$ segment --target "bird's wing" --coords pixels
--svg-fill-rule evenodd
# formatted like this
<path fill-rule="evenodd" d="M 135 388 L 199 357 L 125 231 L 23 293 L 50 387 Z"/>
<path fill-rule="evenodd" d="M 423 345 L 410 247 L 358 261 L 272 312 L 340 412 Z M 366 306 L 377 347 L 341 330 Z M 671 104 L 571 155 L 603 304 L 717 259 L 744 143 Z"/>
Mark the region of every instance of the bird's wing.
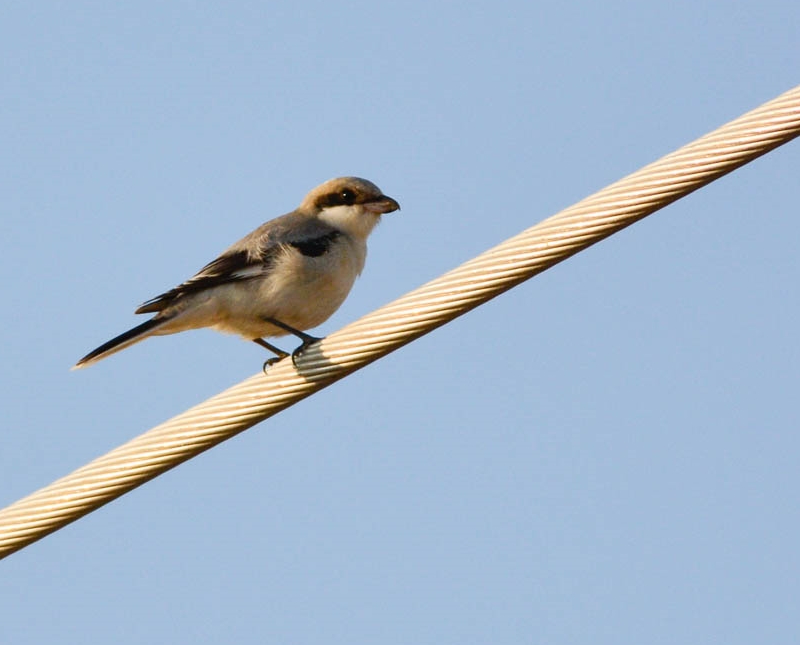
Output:
<path fill-rule="evenodd" d="M 172 304 L 179 298 L 223 284 L 255 277 L 261 275 L 269 269 L 271 257 L 278 248 L 274 247 L 265 252 L 252 255 L 247 250 L 227 251 L 204 267 L 193 277 L 170 290 L 147 301 L 137 308 L 135 313 L 139 314 L 159 312 Z"/>
<path fill-rule="evenodd" d="M 282 216 L 263 225 L 229 248 L 188 280 L 170 290 L 143 303 L 134 313 L 140 314 L 160 312 L 182 297 L 224 284 L 261 277 L 269 272 L 282 248 L 290 245 L 306 256 L 318 256 L 324 253 L 335 238 L 340 234 L 338 230 L 316 218 L 306 218 L 293 214 L 289 216 Z"/>

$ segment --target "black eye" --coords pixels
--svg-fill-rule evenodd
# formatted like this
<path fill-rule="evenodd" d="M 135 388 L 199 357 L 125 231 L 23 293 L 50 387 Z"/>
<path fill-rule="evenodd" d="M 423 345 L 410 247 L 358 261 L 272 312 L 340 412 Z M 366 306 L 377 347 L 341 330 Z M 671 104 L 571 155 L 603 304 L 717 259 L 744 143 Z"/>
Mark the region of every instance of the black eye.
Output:
<path fill-rule="evenodd" d="M 351 205 L 355 203 L 356 199 L 356 195 L 354 191 L 350 189 L 346 188 L 339 192 L 339 197 L 342 203 L 346 205 Z"/>

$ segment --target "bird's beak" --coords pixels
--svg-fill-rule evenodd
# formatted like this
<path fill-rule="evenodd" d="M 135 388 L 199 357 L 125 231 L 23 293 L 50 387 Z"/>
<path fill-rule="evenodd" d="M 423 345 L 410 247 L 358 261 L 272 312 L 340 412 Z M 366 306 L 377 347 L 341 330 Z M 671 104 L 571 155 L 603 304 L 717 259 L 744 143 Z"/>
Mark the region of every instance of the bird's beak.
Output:
<path fill-rule="evenodd" d="M 395 211 L 400 209 L 399 203 L 394 199 L 390 197 L 383 195 L 381 197 L 364 204 L 365 209 L 376 214 L 383 214 Z"/>

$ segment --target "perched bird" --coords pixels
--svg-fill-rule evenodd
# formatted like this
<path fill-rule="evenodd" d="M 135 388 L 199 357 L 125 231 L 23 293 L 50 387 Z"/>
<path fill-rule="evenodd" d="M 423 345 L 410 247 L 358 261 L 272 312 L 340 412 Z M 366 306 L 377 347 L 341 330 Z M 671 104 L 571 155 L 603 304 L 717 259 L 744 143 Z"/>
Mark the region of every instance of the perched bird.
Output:
<path fill-rule="evenodd" d="M 135 314 L 154 313 L 152 318 L 102 345 L 82 358 L 72 369 L 85 367 L 148 337 L 207 327 L 223 332 L 236 334 L 253 341 L 277 355 L 265 363 L 265 367 L 289 355 L 263 339 L 293 334 L 303 342 L 292 354 L 293 359 L 317 338 L 303 333 L 328 319 L 342 304 L 364 266 L 367 251 L 366 240 L 382 215 L 400 209 L 398 202 L 382 193 L 374 183 L 355 177 L 344 177 L 330 180 L 312 190 L 295 211 L 267 222 L 234 244 L 189 280 L 141 305 Z"/>

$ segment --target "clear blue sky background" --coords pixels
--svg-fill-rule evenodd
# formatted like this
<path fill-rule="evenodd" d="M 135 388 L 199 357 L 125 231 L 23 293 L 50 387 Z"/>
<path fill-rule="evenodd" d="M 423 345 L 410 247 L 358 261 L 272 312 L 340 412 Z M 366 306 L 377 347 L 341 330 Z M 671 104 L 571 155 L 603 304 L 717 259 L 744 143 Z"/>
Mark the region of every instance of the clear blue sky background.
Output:
<path fill-rule="evenodd" d="M 0 640 L 4 643 L 493 643 L 790 643 L 800 630 L 800 457 L 798 385 L 800 142 L 776 151 L 0 563 Z M 84 352 L 140 321 L 131 312 L 140 302 L 177 284 L 262 221 L 294 208 L 308 189 L 333 176 L 355 174 L 372 179 L 404 205 L 373 234 L 367 269 L 343 308 L 318 331 L 326 334 L 800 82 L 800 4 L 794 0 L 747 2 L 415 2 L 5 3 L 0 13 L 0 138 L 2 318 L 0 505 L 10 503 L 260 369 L 264 354 L 250 343 L 204 331 L 150 340 L 80 373 L 68 369 Z"/>

